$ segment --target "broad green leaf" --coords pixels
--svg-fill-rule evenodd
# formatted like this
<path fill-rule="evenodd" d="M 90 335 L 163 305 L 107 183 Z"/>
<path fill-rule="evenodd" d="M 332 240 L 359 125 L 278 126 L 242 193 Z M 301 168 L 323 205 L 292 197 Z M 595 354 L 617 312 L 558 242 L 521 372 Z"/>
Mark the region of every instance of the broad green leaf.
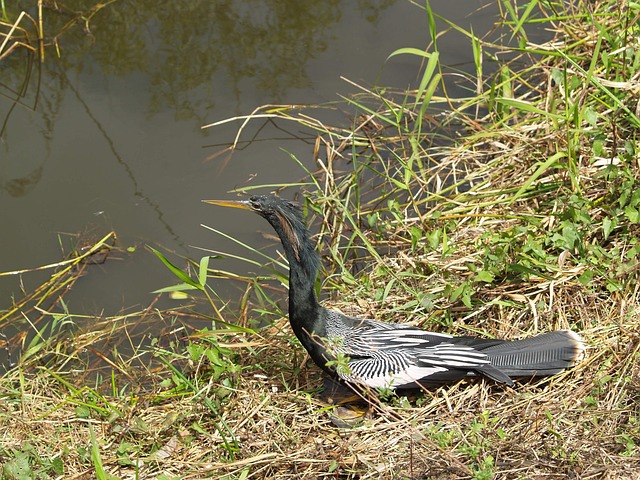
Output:
<path fill-rule="evenodd" d="M 199 290 L 204 290 L 203 286 L 192 279 L 183 271 L 179 268 L 172 264 L 163 254 L 152 247 L 148 245 L 148 247 L 164 264 L 176 277 L 186 284 Z"/>
<path fill-rule="evenodd" d="M 640 219 L 640 214 L 638 210 L 630 205 L 628 205 L 624 210 L 624 214 L 630 222 L 634 223 L 638 223 Z"/>
<path fill-rule="evenodd" d="M 200 285 L 203 287 L 206 285 L 207 275 L 209 262 L 210 260 L 210 256 L 203 256 L 200 261 L 198 277 Z"/>
<path fill-rule="evenodd" d="M 181 292 L 187 290 L 200 290 L 200 288 L 192 285 L 184 283 L 174 285 L 165 287 L 153 291 L 152 293 L 166 293 Z"/>
<path fill-rule="evenodd" d="M 482 270 L 477 273 L 475 277 L 475 281 L 480 282 L 490 283 L 493 282 L 494 278 L 493 274 L 485 270 Z"/>
<path fill-rule="evenodd" d="M 538 178 L 550 168 L 554 166 L 560 159 L 567 155 L 563 152 L 558 152 L 546 161 L 540 164 L 536 170 L 525 182 L 516 193 L 512 199 L 511 198 L 510 204 L 522 196 L 525 191 L 530 188 L 534 181 Z"/>
<path fill-rule="evenodd" d="M 608 218 L 610 217 L 605 217 L 602 222 L 604 239 L 607 240 L 609 236 L 613 230 L 616 226 L 617 222 L 615 218 L 614 219 Z"/>
<path fill-rule="evenodd" d="M 554 114 L 541 109 L 526 101 L 513 98 L 502 97 L 495 99 L 498 103 L 516 108 L 522 111 L 534 113 L 547 117 L 558 120 L 562 119 L 561 115 Z"/>

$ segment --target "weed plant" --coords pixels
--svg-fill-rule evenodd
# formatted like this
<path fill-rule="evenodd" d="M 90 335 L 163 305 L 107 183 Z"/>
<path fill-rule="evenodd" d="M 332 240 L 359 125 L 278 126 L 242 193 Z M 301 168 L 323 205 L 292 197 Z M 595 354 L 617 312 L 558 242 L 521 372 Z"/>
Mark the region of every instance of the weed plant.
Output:
<path fill-rule="evenodd" d="M 0 453 L 5 478 L 19 478 L 16 473 L 108 478 L 475 478 L 636 478 L 640 469 L 638 277 L 640 218 L 638 73 L 640 69 L 640 11 L 636 2 L 531 2 L 521 5 L 502 0 L 501 36 L 490 41 L 438 17 L 422 4 L 432 38 L 426 49 L 400 49 L 392 55 L 417 55 L 424 63 L 417 89 L 405 92 L 356 86 L 360 93 L 342 99 L 340 107 L 353 113 L 350 127 L 330 125 L 321 119 L 323 109 L 267 106 L 243 118 L 236 144 L 248 123 L 257 121 L 292 122 L 316 134 L 313 171 L 292 155 L 303 179 L 295 188 L 313 226 L 326 269 L 320 283 L 326 303 L 349 314 L 405 323 L 454 334 L 518 338 L 567 327 L 577 331 L 587 340 L 587 358 L 568 373 L 507 388 L 476 380 L 416 393 L 371 392 L 368 415 L 353 429 L 337 429 L 330 420 L 336 407 L 319 401 L 322 376 L 293 336 L 281 306 L 286 292 L 286 261 L 248 246 L 246 260 L 258 277 L 216 270 L 216 251 L 207 251 L 192 275 L 155 252 L 182 283 L 163 292 L 204 297 L 213 315 L 185 311 L 153 312 L 175 335 L 159 336 L 154 348 L 136 351 L 159 361 L 137 369 L 119 355 L 105 355 L 114 365 L 110 391 L 79 384 L 63 374 L 64 360 L 45 361 L 44 352 L 61 347 L 53 341 L 34 362 L 21 364 L 2 378 L 3 414 L 0 429 L 5 440 Z M 467 36 L 474 55 L 474 76 L 466 76 L 439 63 L 437 22 Z M 236 313 L 207 285 L 212 276 L 232 279 L 244 286 Z M 534 23 L 555 32 L 553 40 L 543 44 L 529 42 L 526 27 Z M 469 95 L 455 99 L 446 93 L 453 81 L 461 82 Z M 209 321 L 209 330 L 189 330 L 184 319 Z M 91 349 L 90 334 L 79 332 L 74 341 Z M 274 189 L 256 185 L 241 193 Z M 217 224 L 211 235 L 225 234 Z M 78 355 L 65 349 L 65 359 Z M 497 68 L 484 71 L 490 60 Z M 293 196 L 283 184 L 281 194 Z"/>

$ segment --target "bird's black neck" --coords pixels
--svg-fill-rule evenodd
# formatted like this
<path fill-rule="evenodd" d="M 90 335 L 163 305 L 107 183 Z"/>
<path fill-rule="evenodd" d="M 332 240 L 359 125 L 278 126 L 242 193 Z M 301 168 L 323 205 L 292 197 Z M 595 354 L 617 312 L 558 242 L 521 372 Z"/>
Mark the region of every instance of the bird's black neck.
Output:
<path fill-rule="evenodd" d="M 296 336 L 319 366 L 324 366 L 327 360 L 324 347 L 319 337 L 325 337 L 326 331 L 325 326 L 321 319 L 322 308 L 318 302 L 315 291 L 315 282 L 320 265 L 320 259 L 311 242 L 308 231 L 299 212 L 285 216 L 280 215 L 267 219 L 274 228 L 281 240 L 289 266 L 289 317 L 292 328 Z"/>

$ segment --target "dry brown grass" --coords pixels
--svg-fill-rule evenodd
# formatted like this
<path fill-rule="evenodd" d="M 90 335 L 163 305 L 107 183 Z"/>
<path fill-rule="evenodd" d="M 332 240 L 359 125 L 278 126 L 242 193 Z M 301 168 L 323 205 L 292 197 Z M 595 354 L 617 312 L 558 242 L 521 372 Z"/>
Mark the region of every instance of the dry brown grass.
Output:
<path fill-rule="evenodd" d="M 3 407 L 0 423 L 6 479 L 19 451 L 30 459 L 31 475 L 53 476 L 51 465 L 57 457 L 64 467 L 60 478 L 95 478 L 95 461 L 91 459 L 92 425 L 104 470 L 117 478 L 447 478 L 636 478 L 640 463 L 637 455 L 640 329 L 638 322 L 638 288 L 609 295 L 595 293 L 575 282 L 575 272 L 569 267 L 566 282 L 538 279 L 512 286 L 486 286 L 481 293 L 484 300 L 511 299 L 511 306 L 487 302 L 478 315 L 456 302 L 444 302 L 425 317 L 419 313 L 403 312 L 406 321 L 422 324 L 447 307 L 458 311 L 449 332 L 481 331 L 490 336 L 513 338 L 577 325 L 587 344 L 587 358 L 572 370 L 547 380 L 505 388 L 478 380 L 383 400 L 371 392 L 367 419 L 352 429 L 336 429 L 329 416 L 333 408 L 320 402 L 317 392 L 322 383 L 320 372 L 292 338 L 285 318 L 262 331 L 252 350 L 234 350 L 233 360 L 245 370 L 214 380 L 206 358 L 196 364 L 170 356 L 164 356 L 191 381 L 197 394 L 174 388 L 181 383 L 172 374 L 156 357 L 163 355 L 153 348 L 139 350 L 137 359 L 115 357 L 113 343 L 134 337 L 133 329 L 146 322 L 167 325 L 158 335 L 159 345 L 182 349 L 191 331 L 174 320 L 179 312 L 148 311 L 127 318 L 105 319 L 75 334 L 72 345 L 64 338 L 48 346 L 48 351 L 5 375 L 0 386 Z M 437 255 L 418 260 L 402 251 L 379 260 L 399 271 L 411 271 L 419 261 L 434 265 L 439 278 L 470 275 L 455 256 L 448 263 Z M 346 294 L 332 304 L 351 313 L 395 320 L 402 299 L 400 292 L 389 295 L 385 303 L 355 302 Z M 121 394 L 110 394 L 109 380 L 97 381 L 87 375 L 86 350 L 95 347 L 113 368 Z M 218 428 L 223 420 L 237 442 L 238 450 L 231 455 Z M 460 230 L 459 243 L 465 237 L 472 246 L 478 232 Z M 227 344 L 241 344 L 242 338 L 235 334 L 217 339 Z M 218 416 L 203 400 L 214 401 Z M 184 316 L 185 326 L 199 320 Z M 426 286 L 440 296 L 442 288 Z"/>
<path fill-rule="evenodd" d="M 221 402 L 222 417 L 238 441 L 239 449 L 231 460 L 214 423 L 221 421 L 193 395 L 161 399 L 158 390 L 102 399 L 91 389 L 81 389 L 73 394 L 45 370 L 36 369 L 15 378 L 11 387 L 6 377 L 2 383 L 3 411 L 0 421 L 4 452 L 28 451 L 41 461 L 61 457 L 65 469 L 64 478 L 94 478 L 95 470 L 86 453 L 90 448 L 89 424 L 94 426 L 105 470 L 118 478 L 173 478 L 243 478 L 474 478 L 483 462 L 492 457 L 494 475 L 478 478 L 635 478 L 640 465 L 635 448 L 628 452 L 621 432 L 636 433 L 640 390 L 638 359 L 640 333 L 637 321 L 638 297 L 628 297 L 621 312 L 621 301 L 573 294 L 556 299 L 560 327 L 565 315 L 593 326 L 582 332 L 588 344 L 588 358 L 573 370 L 543 382 L 535 382 L 506 389 L 476 380 L 413 395 L 408 401 L 379 401 L 374 395 L 366 421 L 353 429 L 338 429 L 329 420 L 328 407 L 317 400 L 313 392 L 321 383 L 318 369 L 297 348 L 296 357 L 302 359 L 298 371 L 274 364 L 290 357 L 290 341 L 275 327 L 264 333 L 266 344 L 255 356 L 245 353 L 236 359 L 247 371 L 237 377 L 232 391 Z M 200 397 L 215 397 L 219 382 L 210 381 L 199 385 Z M 513 319 L 498 314 L 490 333 L 501 334 Z M 94 410 L 87 417 L 77 409 L 85 403 L 104 408 L 103 416 Z M 124 458 L 136 459 L 138 466 L 120 465 Z M 167 372 L 155 373 L 166 378 Z"/>

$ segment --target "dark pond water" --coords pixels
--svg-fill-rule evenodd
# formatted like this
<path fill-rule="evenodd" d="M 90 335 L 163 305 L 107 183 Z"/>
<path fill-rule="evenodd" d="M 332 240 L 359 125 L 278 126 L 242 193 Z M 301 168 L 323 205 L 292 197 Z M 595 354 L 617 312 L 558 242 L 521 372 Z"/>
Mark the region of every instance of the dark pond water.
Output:
<path fill-rule="evenodd" d="M 60 242 L 68 243 L 74 234 L 89 232 L 95 239 L 113 228 L 122 247 L 137 246 L 136 252 L 93 268 L 76 285 L 66 304 L 73 313 L 112 314 L 149 305 L 153 290 L 174 283 L 174 277 L 142 246 L 148 244 L 197 259 L 202 255 L 197 246 L 232 252 L 235 246 L 199 226 L 203 222 L 256 245 L 261 240 L 256 229 L 265 227 L 258 219 L 202 204 L 202 198 L 231 198 L 235 186 L 298 181 L 304 174 L 283 149 L 310 163 L 314 146 L 271 127 L 259 132 L 257 140 L 231 155 L 215 155 L 234 140 L 238 122 L 203 130 L 201 125 L 248 113 L 260 105 L 329 102 L 356 91 L 341 76 L 368 86 L 376 84 L 402 88 L 418 83 L 420 63 L 415 57 L 399 56 L 384 62 L 391 52 L 402 47 L 424 48 L 430 42 L 425 11 L 405 0 L 322 0 L 318 1 L 244 0 L 171 2 L 116 0 L 100 9 L 85 1 L 66 1 L 63 10 L 43 10 L 47 47 L 43 64 L 19 47 L 0 61 L 0 117 L 4 123 L 0 143 L 0 272 L 35 267 L 61 259 Z M 497 10 L 492 1 L 433 1 L 430 6 L 440 15 L 479 34 L 490 30 Z M 444 63 L 472 70 L 472 53 L 468 40 L 454 31 L 439 39 Z M 17 277 L 0 278 L 0 309 L 10 304 L 12 295 L 20 296 Z M 13 22 L 22 7 L 35 18 L 34 2 L 18 2 L 19 8 L 9 11 Z M 27 289 L 40 278 L 25 274 L 23 281 Z M 255 123 L 243 137 L 247 141 L 262 124 Z M 15 92 L 23 88 L 27 92 L 17 105 Z M 224 268 L 246 268 L 243 263 Z M 27 19 L 23 28 L 33 31 Z M 86 22 L 77 16 L 82 11 Z"/>

